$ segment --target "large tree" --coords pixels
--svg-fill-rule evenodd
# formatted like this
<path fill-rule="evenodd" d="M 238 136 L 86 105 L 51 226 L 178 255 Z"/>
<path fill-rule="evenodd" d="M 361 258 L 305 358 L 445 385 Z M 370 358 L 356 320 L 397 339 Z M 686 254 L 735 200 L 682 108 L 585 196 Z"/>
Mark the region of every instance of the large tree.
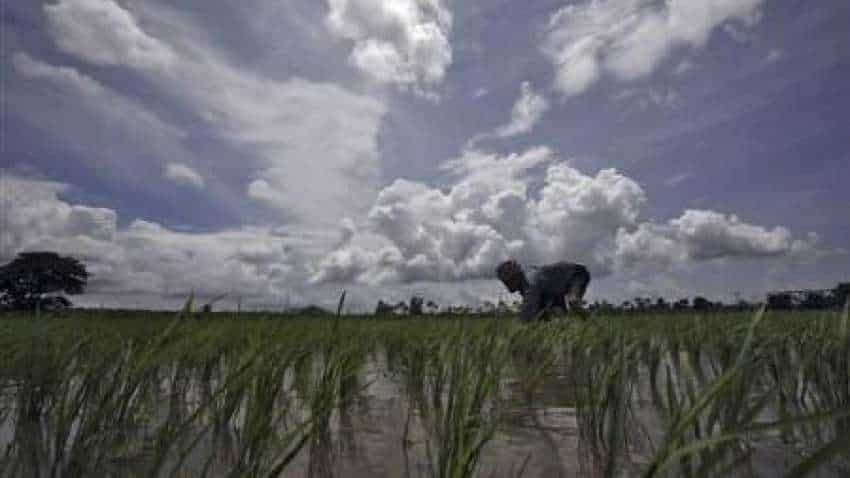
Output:
<path fill-rule="evenodd" d="M 84 264 L 72 257 L 61 256 L 53 252 L 25 252 L 18 255 L 14 260 L 0 268 L 0 305 L 14 309 L 34 310 L 42 307 L 69 306 L 71 302 L 61 296 L 50 297 L 45 300 L 45 295 L 59 292 L 71 295 L 83 293 L 89 276 Z"/>

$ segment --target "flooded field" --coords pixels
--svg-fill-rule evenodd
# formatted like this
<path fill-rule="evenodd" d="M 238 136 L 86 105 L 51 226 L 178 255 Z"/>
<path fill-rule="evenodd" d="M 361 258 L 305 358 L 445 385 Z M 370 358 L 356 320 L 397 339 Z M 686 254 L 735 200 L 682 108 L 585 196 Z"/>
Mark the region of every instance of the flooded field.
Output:
<path fill-rule="evenodd" d="M 0 476 L 223 476 L 408 477 L 737 476 L 846 476 L 850 471 L 850 347 L 847 316 L 836 313 L 837 312 L 596 317 L 586 322 L 567 319 L 526 327 L 511 319 L 453 318 L 311 318 L 154 315 L 110 316 L 83 314 L 51 318 L 3 317 L 0 325 Z"/>

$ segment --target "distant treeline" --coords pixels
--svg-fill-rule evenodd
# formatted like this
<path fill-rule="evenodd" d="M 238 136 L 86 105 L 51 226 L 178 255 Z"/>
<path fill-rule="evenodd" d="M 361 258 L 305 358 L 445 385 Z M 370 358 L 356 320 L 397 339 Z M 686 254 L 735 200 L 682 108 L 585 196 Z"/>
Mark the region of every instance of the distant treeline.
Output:
<path fill-rule="evenodd" d="M 781 291 L 771 292 L 767 297 L 768 308 L 786 310 L 795 309 L 807 309 L 811 310 L 835 308 L 844 306 L 850 296 L 850 282 L 846 282 L 837 284 L 833 289 L 813 290 L 803 290 Z"/>
<path fill-rule="evenodd" d="M 741 311 L 752 310 L 760 307 L 764 303 L 744 300 L 738 300 L 732 303 L 713 301 L 701 296 L 690 298 L 683 298 L 676 300 L 669 300 L 662 297 L 637 297 L 617 303 L 613 303 L 606 300 L 596 301 L 588 304 L 588 310 L 607 313 L 658 312 L 691 310 L 702 311 L 708 310 L 719 311 Z M 468 314 L 490 315 L 503 313 L 507 314 L 516 313 L 521 305 L 521 300 L 491 302 L 485 301 L 477 307 L 452 305 L 443 307 L 433 301 L 414 295 L 409 302 L 401 301 L 395 303 L 379 300 L 375 310 L 376 315 Z M 832 289 L 770 292 L 765 301 L 771 310 L 811 310 L 839 308 L 845 304 L 850 296 L 850 282 L 839 284 Z"/>
<path fill-rule="evenodd" d="M 0 266 L 0 310 L 30 310 L 38 313 L 43 310 L 61 310 L 70 308 L 72 304 L 63 294 L 72 295 L 84 293 L 89 276 L 84 264 L 73 257 L 62 256 L 52 251 L 20 253 L 12 262 Z M 616 304 L 603 300 L 587 304 L 591 311 L 608 313 L 655 312 L 690 310 L 724 310 L 737 311 L 757 308 L 761 303 L 739 300 L 733 303 L 714 302 L 701 296 L 670 300 L 661 297 L 638 297 Z M 521 299 L 494 302 L 485 301 L 477 307 L 452 305 L 443 306 L 419 296 L 413 296 L 408 302 L 402 301 L 395 303 L 379 300 L 374 311 L 375 315 L 475 314 L 490 315 L 512 314 L 518 312 L 522 304 Z M 850 282 L 842 282 L 831 289 L 779 291 L 769 293 L 764 301 L 771 310 L 817 310 L 843 307 L 850 296 Z M 184 307 L 185 312 L 213 312 L 213 306 L 229 294 L 218 294 L 196 308 L 193 293 Z M 323 315 L 333 313 L 314 304 L 280 312 L 297 315 Z M 337 308 L 337 316 L 343 311 L 345 296 L 344 290 Z M 241 309 L 241 297 L 237 302 L 237 314 Z"/>

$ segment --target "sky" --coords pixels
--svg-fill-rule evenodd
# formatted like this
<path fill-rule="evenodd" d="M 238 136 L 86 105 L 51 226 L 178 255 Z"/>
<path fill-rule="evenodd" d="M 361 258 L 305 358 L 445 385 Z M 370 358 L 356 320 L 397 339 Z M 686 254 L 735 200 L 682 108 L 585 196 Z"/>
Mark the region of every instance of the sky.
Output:
<path fill-rule="evenodd" d="M 586 299 L 619 301 L 636 296 L 758 298 L 775 289 L 826 288 L 850 279 L 850 87 L 850 3 L 843 0 L 536 0 L 242 0 L 68 0 L 34 1 L 0 0 L 2 11 L 2 141 L 0 159 L 0 263 L 28 250 L 51 250 L 81 258 L 92 274 L 87 293 L 75 301 L 86 306 L 175 307 L 193 293 L 201 299 L 227 293 L 223 304 L 262 308 L 335 303 L 344 288 L 350 311 L 367 311 L 380 299 L 396 301 L 418 294 L 448 306 L 509 297 L 494 275 L 496 264 L 511 257 L 529 265 L 565 260 L 587 265 L 593 277 Z"/>

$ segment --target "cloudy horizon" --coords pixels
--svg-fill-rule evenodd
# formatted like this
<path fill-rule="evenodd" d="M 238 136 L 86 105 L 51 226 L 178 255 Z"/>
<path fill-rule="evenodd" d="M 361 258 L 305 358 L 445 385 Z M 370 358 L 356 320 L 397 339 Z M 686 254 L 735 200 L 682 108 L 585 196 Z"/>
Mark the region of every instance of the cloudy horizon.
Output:
<path fill-rule="evenodd" d="M 850 4 L 834 0 L 813 6 L 801 1 L 546 0 L 541 2 L 422 0 L 271 0 L 183 2 L 168 0 L 54 0 L 2 3 L 2 145 L 0 169 L 0 264 L 27 250 L 51 250 L 81 258 L 93 274 L 87 293 L 74 301 L 87 306 L 175 307 L 191 293 L 204 298 L 224 293 L 257 306 L 332 305 L 344 288 L 352 311 L 371 311 L 378 299 L 399 301 L 416 294 L 446 305 L 509 297 L 493 275 L 497 263 L 512 256 L 529 265 L 564 260 L 586 263 L 593 276 L 587 299 L 623 300 L 635 296 L 757 298 L 774 289 L 827 288 L 850 278 L 850 150 L 847 127 L 850 122 Z"/>

